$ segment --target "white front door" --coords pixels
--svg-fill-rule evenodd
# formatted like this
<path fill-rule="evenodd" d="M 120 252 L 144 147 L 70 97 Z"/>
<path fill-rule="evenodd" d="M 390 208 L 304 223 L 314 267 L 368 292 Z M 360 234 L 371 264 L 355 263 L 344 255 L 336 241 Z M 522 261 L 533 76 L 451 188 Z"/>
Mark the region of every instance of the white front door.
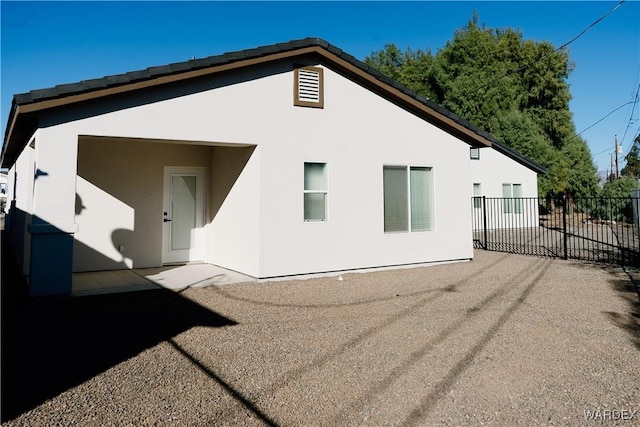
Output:
<path fill-rule="evenodd" d="M 193 261 L 199 261 L 203 259 L 204 243 L 203 235 L 204 215 L 204 202 L 205 168 L 195 167 L 165 167 L 164 174 L 164 201 L 163 224 L 163 263 L 169 263 Z"/>

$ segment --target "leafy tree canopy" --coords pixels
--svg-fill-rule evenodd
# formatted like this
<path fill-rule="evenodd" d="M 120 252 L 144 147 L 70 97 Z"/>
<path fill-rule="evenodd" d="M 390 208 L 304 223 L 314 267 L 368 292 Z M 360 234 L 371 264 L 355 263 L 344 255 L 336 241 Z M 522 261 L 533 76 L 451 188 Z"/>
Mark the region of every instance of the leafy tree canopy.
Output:
<path fill-rule="evenodd" d="M 402 50 L 393 44 L 388 44 L 365 59 L 367 63 L 413 90 L 424 95 L 477 126 L 493 134 L 497 139 L 547 168 L 549 173 L 539 179 L 539 194 L 544 196 L 567 192 L 572 196 L 594 196 L 598 191 L 597 173 L 586 142 L 576 134 L 569 106 L 571 96 L 567 79 L 573 67 L 567 51 L 555 49 L 550 43 L 524 40 L 521 32 L 513 29 L 492 29 L 478 25 L 478 17 L 476 13 L 466 26 L 456 31 L 452 39 L 435 54 L 428 50 Z"/>
<path fill-rule="evenodd" d="M 626 164 L 621 172 L 622 176 L 629 176 L 638 179 L 640 178 L 640 134 L 635 139 L 633 144 L 629 152 L 625 157 Z"/>
<path fill-rule="evenodd" d="M 624 176 L 619 179 L 614 180 L 605 184 L 602 191 L 602 197 L 611 197 L 628 198 L 632 190 L 640 189 L 640 185 L 638 182 L 638 180 L 633 177 L 629 176 Z"/>

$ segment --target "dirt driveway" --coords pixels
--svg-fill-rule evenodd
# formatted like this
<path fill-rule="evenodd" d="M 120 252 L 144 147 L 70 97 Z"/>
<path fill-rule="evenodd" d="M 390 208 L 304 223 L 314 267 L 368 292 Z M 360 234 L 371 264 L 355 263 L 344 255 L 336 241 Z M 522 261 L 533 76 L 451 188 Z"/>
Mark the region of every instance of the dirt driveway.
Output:
<path fill-rule="evenodd" d="M 477 251 L 473 262 L 371 273 L 298 281 L 237 284 L 185 290 L 181 293 L 154 291 L 54 300 L 27 301 L 11 295 L 3 297 L 2 418 L 5 425 L 280 425 L 284 426 L 493 425 L 640 425 L 640 307 L 633 283 L 622 270 L 541 258 Z"/>

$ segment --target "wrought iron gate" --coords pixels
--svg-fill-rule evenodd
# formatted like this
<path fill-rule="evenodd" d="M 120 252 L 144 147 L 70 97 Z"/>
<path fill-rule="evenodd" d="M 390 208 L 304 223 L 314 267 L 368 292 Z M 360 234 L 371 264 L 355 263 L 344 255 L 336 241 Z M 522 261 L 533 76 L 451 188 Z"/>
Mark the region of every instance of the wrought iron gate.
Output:
<path fill-rule="evenodd" d="M 489 250 L 537 256 L 554 257 L 633 266 L 640 265 L 639 213 L 640 209 L 640 198 L 633 197 L 623 198 L 589 198 L 569 199 L 565 197 L 554 199 L 526 198 L 502 198 L 474 197 L 472 201 L 473 235 L 474 247 Z"/>

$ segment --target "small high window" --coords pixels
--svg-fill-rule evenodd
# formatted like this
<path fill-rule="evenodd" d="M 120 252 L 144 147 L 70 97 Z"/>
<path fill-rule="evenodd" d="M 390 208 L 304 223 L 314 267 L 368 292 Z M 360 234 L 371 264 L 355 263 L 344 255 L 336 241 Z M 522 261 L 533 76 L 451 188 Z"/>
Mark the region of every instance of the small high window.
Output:
<path fill-rule="evenodd" d="M 304 221 L 326 221 L 326 216 L 327 190 L 326 167 L 325 163 L 310 163 L 304 163 Z"/>
<path fill-rule="evenodd" d="M 479 183 L 473 183 L 473 205 L 475 209 L 479 209 L 482 208 L 482 195 L 481 184 Z"/>
<path fill-rule="evenodd" d="M 323 108 L 324 104 L 323 87 L 323 69 L 318 67 L 308 67 L 295 68 L 294 72 L 294 105 L 299 106 L 319 108 Z"/>
<path fill-rule="evenodd" d="M 480 149 L 475 147 L 471 147 L 470 150 L 470 159 L 475 160 L 479 160 L 480 158 Z"/>

